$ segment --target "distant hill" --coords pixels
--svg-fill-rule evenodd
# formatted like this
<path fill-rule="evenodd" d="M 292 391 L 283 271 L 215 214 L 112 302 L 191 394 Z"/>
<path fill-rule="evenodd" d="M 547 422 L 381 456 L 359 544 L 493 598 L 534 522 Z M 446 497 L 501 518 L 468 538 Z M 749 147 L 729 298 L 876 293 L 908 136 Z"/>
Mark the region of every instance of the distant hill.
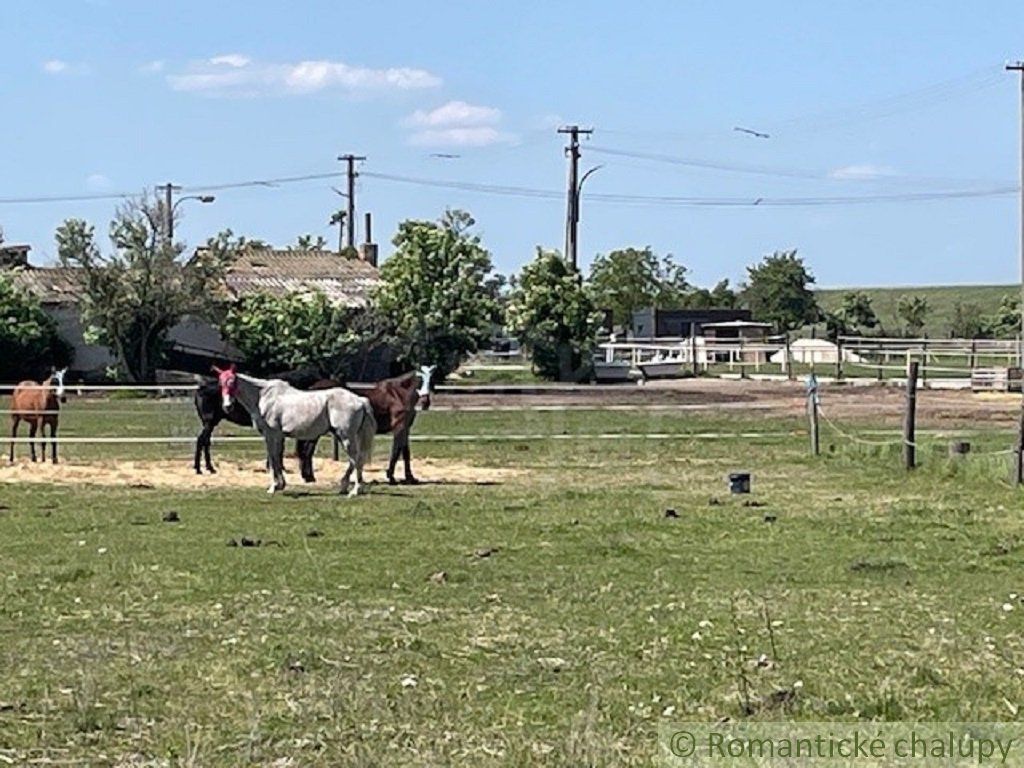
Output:
<path fill-rule="evenodd" d="M 837 309 L 844 293 L 851 291 L 864 291 L 871 299 L 872 305 L 884 328 L 891 331 L 900 327 L 896 312 L 896 305 L 901 295 L 923 296 L 927 299 L 929 307 L 926 328 L 927 335 L 934 338 L 949 337 L 955 303 L 976 304 L 984 315 L 994 312 L 1003 296 L 1020 294 L 1020 285 L 962 285 L 957 286 L 918 286 L 883 288 L 853 288 L 823 289 L 815 292 L 819 305 L 826 311 Z"/>

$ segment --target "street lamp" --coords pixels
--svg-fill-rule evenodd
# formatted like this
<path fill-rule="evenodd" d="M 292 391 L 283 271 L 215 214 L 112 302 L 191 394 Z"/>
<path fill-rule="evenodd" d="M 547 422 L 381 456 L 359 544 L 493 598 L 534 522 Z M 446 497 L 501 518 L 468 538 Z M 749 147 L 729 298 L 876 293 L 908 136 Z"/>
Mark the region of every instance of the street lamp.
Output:
<path fill-rule="evenodd" d="M 166 227 L 167 239 L 168 244 L 173 245 L 174 230 L 174 212 L 178 205 L 187 200 L 194 200 L 204 204 L 214 203 L 216 197 L 212 195 L 190 195 L 179 198 L 177 201 L 173 201 L 173 192 L 181 188 L 169 183 L 158 187 L 158 189 L 163 189 L 165 194 Z"/>
<path fill-rule="evenodd" d="M 193 195 L 180 198 L 170 207 L 167 224 L 168 240 L 173 246 L 174 211 L 178 205 L 187 200 L 195 200 L 206 205 L 215 201 L 215 196 L 211 195 Z"/>
<path fill-rule="evenodd" d="M 571 234 L 570 246 L 571 252 L 569 255 L 573 267 L 578 269 L 577 262 L 578 227 L 580 207 L 580 200 L 582 193 L 583 184 L 592 174 L 601 169 L 604 165 L 598 165 L 588 170 L 579 180 L 576 186 L 573 202 L 571 217 L 571 226 L 570 230 Z"/>

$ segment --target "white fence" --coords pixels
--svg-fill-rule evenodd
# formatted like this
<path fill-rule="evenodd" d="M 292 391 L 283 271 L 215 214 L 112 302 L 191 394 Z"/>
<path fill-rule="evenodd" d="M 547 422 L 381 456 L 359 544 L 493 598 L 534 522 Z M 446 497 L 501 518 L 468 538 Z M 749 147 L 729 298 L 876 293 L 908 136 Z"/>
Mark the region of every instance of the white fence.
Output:
<path fill-rule="evenodd" d="M 832 373 L 838 377 L 858 377 L 891 378 L 903 375 L 909 362 L 918 361 L 923 379 L 934 378 L 972 379 L 972 371 L 987 370 L 995 378 L 1022 367 L 1022 345 L 1019 339 L 942 339 L 859 337 L 843 336 L 835 343 L 820 340 L 794 339 L 787 343 L 784 337 L 768 337 L 762 340 L 697 338 L 636 339 L 603 343 L 596 358 L 598 363 L 628 365 L 639 374 L 645 366 L 661 363 L 679 365 L 680 373 L 735 371 L 742 373 L 784 373 L 796 366 Z"/>

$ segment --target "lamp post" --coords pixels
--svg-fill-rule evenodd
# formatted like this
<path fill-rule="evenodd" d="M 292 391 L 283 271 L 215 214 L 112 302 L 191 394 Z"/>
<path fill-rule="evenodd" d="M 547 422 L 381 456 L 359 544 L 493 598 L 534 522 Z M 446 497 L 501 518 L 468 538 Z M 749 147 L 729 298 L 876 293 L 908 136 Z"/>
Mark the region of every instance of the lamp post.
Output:
<path fill-rule="evenodd" d="M 572 266 L 579 271 L 577 261 L 578 231 L 578 227 L 580 208 L 580 201 L 582 193 L 583 184 L 592 174 L 601 169 L 604 165 L 598 165 L 591 168 L 583 174 L 576 186 L 571 214 L 572 218 L 571 225 L 570 251 L 569 256 Z"/>
<path fill-rule="evenodd" d="M 190 195 L 182 197 L 175 201 L 173 199 L 174 192 L 181 189 L 169 182 L 156 188 L 159 190 L 163 189 L 165 196 L 164 206 L 166 218 L 165 224 L 166 232 L 166 240 L 169 245 L 173 246 L 174 232 L 174 212 L 178 205 L 187 200 L 195 200 L 206 205 L 215 201 L 215 196 L 211 195 Z"/>

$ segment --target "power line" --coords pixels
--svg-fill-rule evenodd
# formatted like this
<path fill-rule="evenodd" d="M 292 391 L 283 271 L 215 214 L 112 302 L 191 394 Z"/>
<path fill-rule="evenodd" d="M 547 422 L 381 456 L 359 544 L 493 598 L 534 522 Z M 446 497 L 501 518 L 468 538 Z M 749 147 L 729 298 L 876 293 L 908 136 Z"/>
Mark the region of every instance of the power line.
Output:
<path fill-rule="evenodd" d="M 288 176 L 233 182 L 206 184 L 194 184 L 181 187 L 180 191 L 188 193 L 208 192 L 247 188 L 271 188 L 281 185 L 311 181 L 332 179 L 345 176 L 343 171 L 292 176 Z M 136 196 L 139 192 L 110 192 L 108 193 L 53 195 L 48 195 L 0 198 L 0 205 L 94 201 L 127 199 Z"/>
<path fill-rule="evenodd" d="M 329 172 L 253 180 L 247 181 L 214 184 L 192 185 L 183 187 L 184 191 L 190 192 L 213 191 L 254 187 L 273 187 L 279 185 L 309 181 L 333 179 L 345 176 L 346 172 Z"/>
<path fill-rule="evenodd" d="M 587 199 L 595 202 L 608 203 L 688 207 L 801 206 L 853 205 L 858 204 L 1003 197 L 1017 193 L 1020 187 L 1007 184 L 975 188 L 841 196 L 767 197 L 754 195 L 743 197 L 719 197 L 664 195 L 635 195 L 619 193 L 589 193 Z M 496 185 L 455 180 L 426 178 L 375 172 L 361 171 L 360 176 L 379 180 L 442 189 L 450 189 L 483 194 L 534 199 L 564 199 L 565 191 L 508 185 Z M 343 171 L 225 183 L 182 186 L 183 192 L 204 192 L 246 188 L 273 188 L 279 185 L 338 178 L 346 175 Z M 0 205 L 93 201 L 131 198 L 135 193 L 124 192 L 86 195 L 62 195 L 0 198 Z"/>
<path fill-rule="evenodd" d="M 589 201 L 604 203 L 672 206 L 685 207 L 802 206 L 847 205 L 893 202 L 918 202 L 938 200 L 1000 197 L 1015 194 L 1019 188 L 1013 185 L 974 189 L 910 192 L 866 195 L 779 197 L 717 197 L 658 195 L 635 195 L 619 193 L 593 193 L 586 195 Z M 378 180 L 444 189 L 453 189 L 491 195 L 548 199 L 560 199 L 565 193 L 555 190 L 495 185 L 371 172 L 363 172 L 364 176 Z"/>
<path fill-rule="evenodd" d="M 842 169 L 835 171 L 787 168 L 683 157 L 659 153 L 588 145 L 588 150 L 596 153 L 673 165 L 733 173 L 802 179 L 847 182 L 851 181 L 864 182 L 912 182 L 916 183 L 967 184 L 972 183 L 993 185 L 1009 183 L 995 180 L 973 179 L 962 179 L 878 173 L 859 175 L 855 173 L 843 174 Z"/>
<path fill-rule="evenodd" d="M 801 114 L 774 120 L 755 115 L 746 115 L 773 134 L 796 134 L 822 131 L 837 127 L 846 128 L 862 123 L 875 121 L 942 103 L 962 95 L 972 95 L 1001 82 L 1001 65 L 991 64 L 942 81 L 935 82 L 913 89 L 815 112 Z M 642 128 L 629 128 L 599 125 L 601 132 L 606 134 L 667 139 L 697 139 L 728 136 L 733 130 L 724 127 L 716 130 L 670 131 L 653 131 Z"/>
<path fill-rule="evenodd" d="M 124 199 L 138 193 L 124 193 L 108 193 L 65 195 L 49 195 L 29 197 L 12 197 L 0 198 L 0 204 L 23 204 L 69 202 L 78 202 L 98 200 Z"/>

